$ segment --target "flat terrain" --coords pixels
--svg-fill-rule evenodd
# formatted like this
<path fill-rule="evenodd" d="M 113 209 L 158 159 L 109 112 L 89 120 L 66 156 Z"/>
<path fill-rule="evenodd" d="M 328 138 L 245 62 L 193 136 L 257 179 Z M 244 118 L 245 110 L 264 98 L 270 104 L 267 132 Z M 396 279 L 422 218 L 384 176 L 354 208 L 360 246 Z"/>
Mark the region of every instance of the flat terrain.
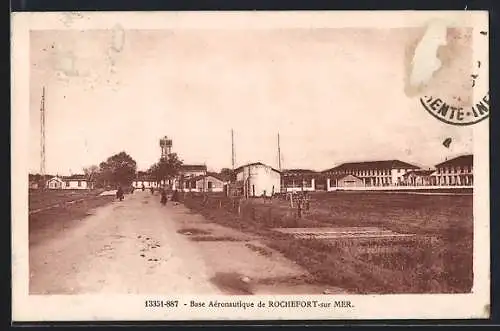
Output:
<path fill-rule="evenodd" d="M 196 195 L 186 195 L 185 204 L 214 222 L 239 229 L 248 233 L 257 233 L 268 240 L 266 244 L 308 270 L 315 281 L 337 286 L 355 293 L 442 293 L 469 292 L 472 285 L 472 247 L 473 235 L 472 195 L 441 195 L 401 194 L 376 192 L 331 192 L 311 194 L 311 207 L 299 218 L 295 209 L 290 208 L 290 203 L 282 200 L 265 201 L 259 198 L 253 199 L 241 205 L 239 214 L 235 203 L 220 197 L 210 197 L 205 201 Z M 333 241 L 323 240 L 304 240 L 276 233 L 273 229 L 280 227 L 292 228 L 325 227 L 373 227 L 405 234 L 415 234 L 414 239 L 406 242 L 374 241 L 366 243 L 356 240 Z"/>
<path fill-rule="evenodd" d="M 193 194 L 181 195 L 182 204 L 161 206 L 158 195 L 136 190 L 121 202 L 115 201 L 114 196 L 89 196 L 80 202 L 61 206 L 30 215 L 29 233 L 30 255 L 30 294 L 101 293 L 270 294 L 373 293 L 464 293 L 470 291 L 472 284 L 472 195 L 431 195 L 372 192 L 336 192 L 312 194 L 310 208 L 299 217 L 288 201 L 276 199 L 268 202 L 258 198 L 239 203 L 219 195 L 204 196 Z M 344 239 L 340 240 L 302 239 L 289 234 L 277 232 L 274 228 L 330 228 L 342 230 L 346 228 L 390 230 L 397 233 L 414 235 L 410 241 Z"/>
<path fill-rule="evenodd" d="M 103 190 L 29 190 L 29 209 L 30 211 L 48 207 L 53 205 L 67 202 L 84 198 L 93 197 L 97 196 Z"/>
<path fill-rule="evenodd" d="M 103 205 L 71 205 L 65 210 L 51 210 L 30 216 L 30 294 L 134 293 L 139 294 L 223 294 L 322 293 L 326 290 L 341 292 L 339 288 L 331 288 L 325 284 L 311 284 L 306 281 L 310 276 L 307 270 L 262 243 L 262 237 L 216 224 L 190 211 L 182 205 L 173 205 L 170 201 L 165 207 L 160 204 L 158 195 L 152 195 L 148 192 L 136 191 L 121 202 L 114 200 L 112 196 L 98 198 Z"/>

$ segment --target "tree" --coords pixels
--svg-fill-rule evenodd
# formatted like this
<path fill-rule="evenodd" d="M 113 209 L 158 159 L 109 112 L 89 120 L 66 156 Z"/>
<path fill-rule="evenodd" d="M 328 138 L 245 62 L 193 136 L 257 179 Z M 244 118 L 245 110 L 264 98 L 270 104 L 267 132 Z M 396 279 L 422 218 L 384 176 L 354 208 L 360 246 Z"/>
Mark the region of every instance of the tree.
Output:
<path fill-rule="evenodd" d="M 102 180 L 106 183 L 125 185 L 130 185 L 134 179 L 136 174 L 137 166 L 136 161 L 129 155 L 125 152 L 121 152 L 108 158 L 105 162 L 101 162 L 99 166 L 100 178 Z"/>
<path fill-rule="evenodd" d="M 92 165 L 88 167 L 84 167 L 83 170 L 85 177 L 90 181 L 94 181 L 96 178 L 99 172 L 99 167 L 96 165 Z"/>
<path fill-rule="evenodd" d="M 160 159 L 157 163 L 153 164 L 148 170 L 148 174 L 158 182 L 165 181 L 173 179 L 178 176 L 182 165 L 182 161 L 178 157 L 176 153 L 172 153 L 167 156 L 169 157 Z"/>
<path fill-rule="evenodd" d="M 158 170 L 158 163 L 154 163 L 154 164 L 150 166 L 150 167 L 147 171 L 148 177 L 155 180 L 158 183 L 160 179 L 159 173 Z"/>
<path fill-rule="evenodd" d="M 170 180 L 177 176 L 179 174 L 182 164 L 182 162 L 178 157 L 176 153 L 171 153 L 173 154 L 169 154 L 167 158 L 161 158 L 158 164 L 159 169 L 159 173 L 162 179 Z"/>
<path fill-rule="evenodd" d="M 92 165 L 88 167 L 84 167 L 83 170 L 85 176 L 87 180 L 90 184 L 90 187 L 93 187 L 93 184 L 97 181 L 99 173 L 99 167 L 96 165 Z"/>

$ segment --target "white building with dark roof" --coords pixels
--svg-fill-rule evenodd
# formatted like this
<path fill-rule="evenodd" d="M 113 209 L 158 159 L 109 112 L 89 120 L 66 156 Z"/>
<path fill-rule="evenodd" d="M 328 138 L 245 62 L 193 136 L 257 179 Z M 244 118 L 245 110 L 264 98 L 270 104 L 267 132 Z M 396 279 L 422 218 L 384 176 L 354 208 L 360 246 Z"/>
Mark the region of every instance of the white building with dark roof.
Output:
<path fill-rule="evenodd" d="M 361 179 L 364 185 L 368 187 L 373 186 L 394 186 L 403 185 L 405 180 L 404 175 L 410 171 L 419 169 L 419 167 L 415 165 L 398 160 L 385 160 L 381 161 L 374 161 L 356 162 L 344 163 L 340 165 L 322 172 L 327 178 L 328 188 L 333 187 L 333 181 L 339 179 L 337 175 L 352 175 Z"/>
<path fill-rule="evenodd" d="M 315 171 L 308 169 L 287 169 L 281 171 L 281 191 L 284 192 L 307 191 L 315 191 L 318 178 L 320 174 Z"/>
<path fill-rule="evenodd" d="M 473 170 L 473 157 L 472 153 L 467 155 L 462 155 L 440 163 L 435 166 L 436 170 L 433 175 L 435 179 L 436 184 L 442 186 L 473 186 L 474 181 Z"/>
<path fill-rule="evenodd" d="M 93 182 L 88 180 L 88 179 L 85 175 L 77 174 L 76 175 L 64 176 L 57 176 L 50 179 L 46 182 L 46 187 L 50 189 L 59 189 L 78 190 L 93 189 Z"/>
<path fill-rule="evenodd" d="M 281 183 L 281 175 L 280 171 L 260 162 L 253 163 L 247 164 L 239 167 L 234 170 L 236 177 L 236 184 L 241 190 L 243 195 L 252 197 L 261 196 L 269 196 L 280 191 Z"/>

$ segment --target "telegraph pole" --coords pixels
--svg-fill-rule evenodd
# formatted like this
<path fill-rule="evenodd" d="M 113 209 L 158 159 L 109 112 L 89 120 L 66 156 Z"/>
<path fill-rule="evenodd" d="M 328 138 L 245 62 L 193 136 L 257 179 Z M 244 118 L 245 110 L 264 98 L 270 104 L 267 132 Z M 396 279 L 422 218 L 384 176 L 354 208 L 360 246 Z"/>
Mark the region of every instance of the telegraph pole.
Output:
<path fill-rule="evenodd" d="M 233 172 L 235 168 L 235 158 L 234 141 L 234 132 L 232 128 L 231 130 L 231 140 L 232 156 L 232 168 Z"/>
<path fill-rule="evenodd" d="M 41 114 L 40 119 L 40 128 L 41 138 L 40 142 L 41 146 L 40 153 L 40 173 L 43 180 L 44 186 L 45 184 L 46 161 L 45 152 L 45 87 L 43 87 L 42 92 L 41 104 L 40 109 Z"/>
<path fill-rule="evenodd" d="M 278 167 L 280 171 L 282 170 L 281 165 L 281 158 L 280 141 L 280 136 L 278 131 Z"/>

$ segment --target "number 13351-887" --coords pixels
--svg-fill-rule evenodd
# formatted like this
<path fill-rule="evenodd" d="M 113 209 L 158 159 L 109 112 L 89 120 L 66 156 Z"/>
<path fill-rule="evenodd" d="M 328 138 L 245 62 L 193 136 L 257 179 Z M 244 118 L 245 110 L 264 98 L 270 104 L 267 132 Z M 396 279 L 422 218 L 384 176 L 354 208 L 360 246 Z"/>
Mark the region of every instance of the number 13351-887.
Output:
<path fill-rule="evenodd" d="M 167 308 L 178 307 L 178 300 L 146 300 L 145 303 L 145 307 L 148 308 Z"/>

